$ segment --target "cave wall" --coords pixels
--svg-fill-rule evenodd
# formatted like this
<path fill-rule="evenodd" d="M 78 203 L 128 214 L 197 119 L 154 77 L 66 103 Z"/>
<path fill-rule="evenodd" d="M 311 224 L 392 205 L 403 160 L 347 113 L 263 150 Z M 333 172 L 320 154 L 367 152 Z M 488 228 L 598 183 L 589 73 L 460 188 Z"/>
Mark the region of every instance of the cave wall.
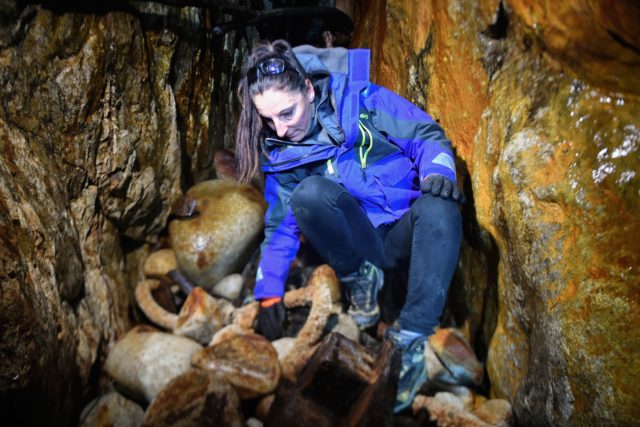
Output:
<path fill-rule="evenodd" d="M 132 298 L 139 264 L 165 226 L 171 205 L 187 185 L 213 176 L 213 149 L 232 144 L 231 118 L 232 77 L 246 48 L 242 39 L 231 35 L 212 41 L 206 30 L 219 16 L 205 9 L 165 7 L 151 3 L 113 3 L 109 11 L 89 10 L 96 6 L 67 3 L 82 10 L 49 8 L 3 0 L 0 9 L 0 425 L 73 425 L 84 402 L 94 395 L 101 364 L 108 348 L 137 320 Z M 218 93 L 214 104 L 210 94 Z"/>
<path fill-rule="evenodd" d="M 450 294 L 452 314 L 471 339 L 486 364 L 491 395 L 511 400 L 520 425 L 630 425 L 640 419 L 640 271 L 640 176 L 640 26 L 640 4 L 635 1 L 574 0 L 560 3 L 537 0 L 427 1 L 377 0 L 358 3 L 358 20 L 352 45 L 372 48 L 374 81 L 395 90 L 425 109 L 443 126 L 455 145 L 460 180 L 470 201 L 464 208 L 465 234 L 459 266 Z"/>

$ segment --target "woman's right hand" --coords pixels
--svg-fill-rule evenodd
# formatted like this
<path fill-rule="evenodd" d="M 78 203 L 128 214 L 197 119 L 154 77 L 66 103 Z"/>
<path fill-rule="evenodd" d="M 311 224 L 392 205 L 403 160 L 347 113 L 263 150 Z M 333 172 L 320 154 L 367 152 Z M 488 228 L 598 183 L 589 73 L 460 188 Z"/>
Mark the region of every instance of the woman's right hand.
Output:
<path fill-rule="evenodd" d="M 260 301 L 260 307 L 257 319 L 257 332 L 261 334 L 271 341 L 282 337 L 284 333 L 283 324 L 286 318 L 286 311 L 281 297 L 276 297 L 272 298 L 267 298 Z"/>

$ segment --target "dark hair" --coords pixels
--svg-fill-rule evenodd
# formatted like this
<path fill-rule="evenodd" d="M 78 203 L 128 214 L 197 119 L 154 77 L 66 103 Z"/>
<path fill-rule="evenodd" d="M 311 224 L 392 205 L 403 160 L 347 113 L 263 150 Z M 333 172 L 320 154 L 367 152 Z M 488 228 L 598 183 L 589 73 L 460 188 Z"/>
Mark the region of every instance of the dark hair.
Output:
<path fill-rule="evenodd" d="M 287 91 L 297 91 L 304 92 L 306 86 L 305 82 L 307 78 L 305 71 L 296 58 L 289 43 L 284 40 L 276 40 L 272 42 L 263 41 L 256 45 L 245 61 L 242 72 L 242 77 L 239 82 L 237 92 L 241 105 L 241 110 L 236 135 L 236 153 L 240 182 L 248 182 L 259 171 L 259 156 L 262 142 L 264 135 L 263 122 L 253 103 L 253 97 L 271 89 Z M 272 75 L 257 73 L 257 79 L 249 86 L 247 79 L 247 73 L 258 64 L 270 58 L 279 58 L 283 60 L 286 66 L 284 72 Z"/>

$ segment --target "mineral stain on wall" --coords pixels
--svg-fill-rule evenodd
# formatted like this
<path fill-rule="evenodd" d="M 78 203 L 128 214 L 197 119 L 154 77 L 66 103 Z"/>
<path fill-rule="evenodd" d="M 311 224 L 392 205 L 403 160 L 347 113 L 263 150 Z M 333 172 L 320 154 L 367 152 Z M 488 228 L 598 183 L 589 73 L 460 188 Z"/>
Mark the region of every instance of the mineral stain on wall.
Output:
<path fill-rule="evenodd" d="M 540 1 L 446 1 L 412 2 L 390 0 L 369 2 L 360 9 L 373 15 L 362 16 L 353 39 L 358 46 L 371 45 L 378 82 L 396 90 L 426 108 L 451 136 L 458 157 L 459 175 L 474 205 L 465 207 L 465 241 L 452 293 L 468 309 L 457 309 L 457 317 L 480 350 L 484 348 L 492 395 L 511 400 L 519 422 L 524 425 L 628 425 L 640 418 L 637 384 L 632 379 L 639 375 L 640 331 L 638 327 L 640 244 L 634 236 L 640 235 L 638 155 L 640 105 L 637 92 L 640 66 L 638 23 L 640 7 L 637 2 L 563 2 L 559 4 Z"/>

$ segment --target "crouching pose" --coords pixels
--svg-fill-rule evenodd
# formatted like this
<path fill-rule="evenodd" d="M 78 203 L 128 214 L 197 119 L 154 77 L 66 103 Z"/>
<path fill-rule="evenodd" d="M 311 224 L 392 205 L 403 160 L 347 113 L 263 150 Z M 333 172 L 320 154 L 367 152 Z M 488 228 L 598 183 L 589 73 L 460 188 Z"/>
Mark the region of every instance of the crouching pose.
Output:
<path fill-rule="evenodd" d="M 242 104 L 236 142 L 241 178 L 246 182 L 260 170 L 265 176 L 265 197 L 268 203 L 265 232 L 254 295 L 261 303 L 258 328 L 271 340 L 281 336 L 284 313 L 282 298 L 289 269 L 299 247 L 300 232 L 334 269 L 346 287 L 351 306 L 349 312 L 362 329 L 376 325 L 380 315 L 377 299 L 384 282 L 383 268 L 408 268 L 408 291 L 405 304 L 395 325 L 387 330 L 387 339 L 392 339 L 403 352 L 395 412 L 400 411 L 410 405 L 416 393 L 426 380 L 424 347 L 427 337 L 433 333 L 444 307 L 447 291 L 458 259 L 461 234 L 461 217 L 459 206 L 463 197 L 456 185 L 455 167 L 450 142 L 439 125 L 420 109 L 389 90 L 369 82 L 369 50 L 325 49 L 302 46 L 292 49 L 286 41 L 258 44 L 246 60 L 238 91 Z"/>

